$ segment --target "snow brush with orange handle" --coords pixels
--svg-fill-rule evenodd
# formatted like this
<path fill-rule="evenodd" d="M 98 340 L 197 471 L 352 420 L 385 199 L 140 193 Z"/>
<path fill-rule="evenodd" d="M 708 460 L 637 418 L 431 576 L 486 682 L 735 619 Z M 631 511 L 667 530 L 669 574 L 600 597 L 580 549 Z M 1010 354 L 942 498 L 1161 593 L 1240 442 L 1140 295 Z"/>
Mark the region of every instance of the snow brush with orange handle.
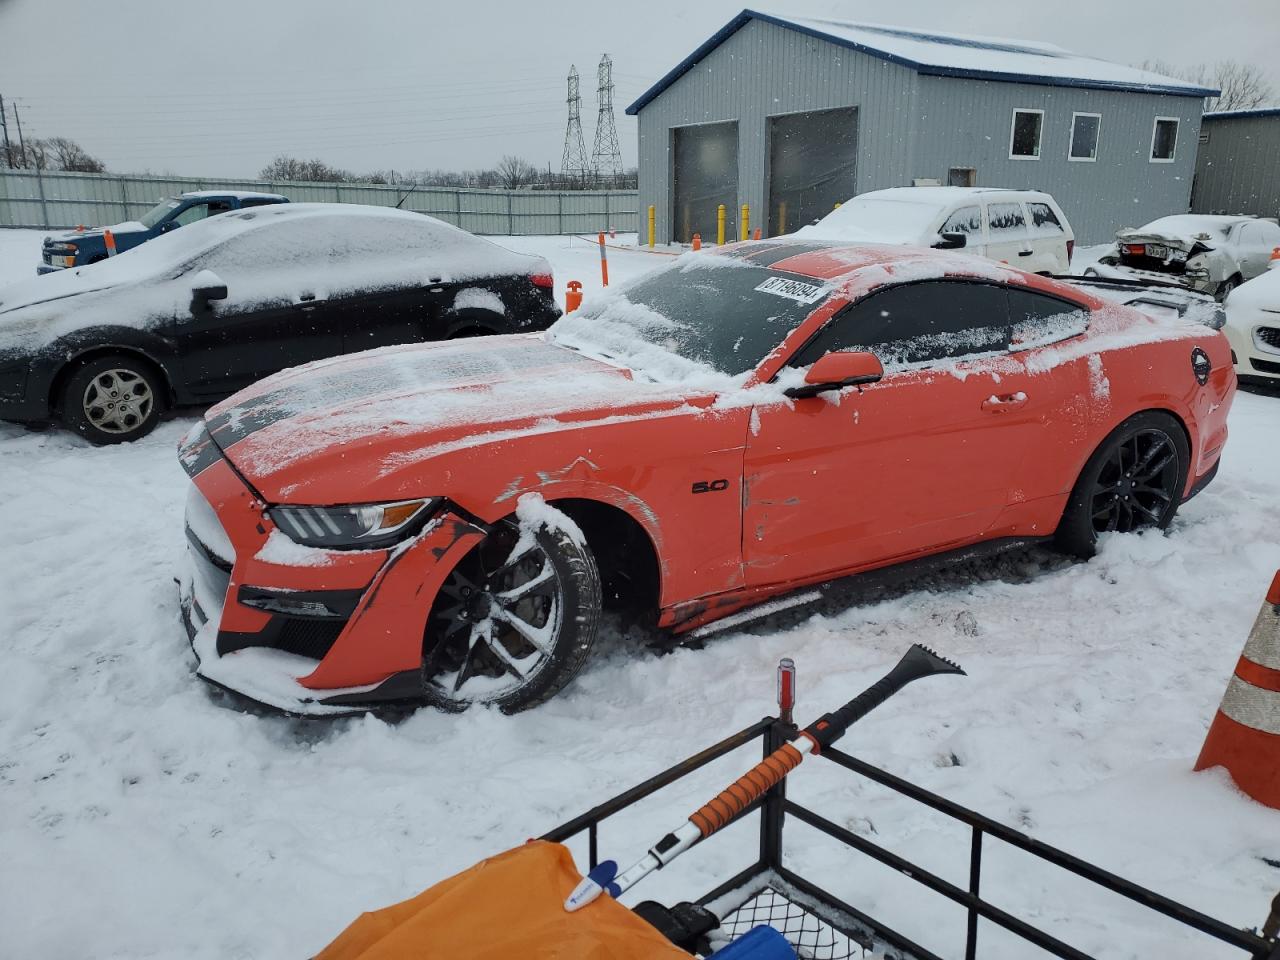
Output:
<path fill-rule="evenodd" d="M 616 861 L 603 861 L 587 875 L 564 902 L 566 911 L 576 911 L 606 892 L 615 898 L 653 871 L 663 867 L 691 847 L 728 824 L 797 767 L 808 753 L 818 754 L 841 738 L 853 724 L 914 680 L 938 674 L 965 674 L 960 667 L 918 644 L 913 644 L 896 666 L 880 680 L 834 712 L 824 715 L 800 732 L 794 743 L 784 744 L 693 814 L 678 828 L 665 836 L 640 860 L 619 875 Z"/>

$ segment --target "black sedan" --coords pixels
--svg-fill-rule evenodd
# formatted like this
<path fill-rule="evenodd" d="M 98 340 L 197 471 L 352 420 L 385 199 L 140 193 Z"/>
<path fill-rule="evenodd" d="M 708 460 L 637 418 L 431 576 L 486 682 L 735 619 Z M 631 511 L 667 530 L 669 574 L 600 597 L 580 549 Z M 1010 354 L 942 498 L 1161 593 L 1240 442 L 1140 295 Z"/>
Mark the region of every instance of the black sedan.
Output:
<path fill-rule="evenodd" d="M 544 259 L 515 253 L 428 216 L 384 208 L 333 204 L 287 204 L 225 214 L 190 225 L 109 260 L 0 288 L 0 419 L 36 423 L 59 420 L 97 445 L 132 440 L 149 433 L 166 407 L 211 403 L 285 367 L 383 346 L 456 337 L 542 330 L 557 318 L 550 267 Z"/>

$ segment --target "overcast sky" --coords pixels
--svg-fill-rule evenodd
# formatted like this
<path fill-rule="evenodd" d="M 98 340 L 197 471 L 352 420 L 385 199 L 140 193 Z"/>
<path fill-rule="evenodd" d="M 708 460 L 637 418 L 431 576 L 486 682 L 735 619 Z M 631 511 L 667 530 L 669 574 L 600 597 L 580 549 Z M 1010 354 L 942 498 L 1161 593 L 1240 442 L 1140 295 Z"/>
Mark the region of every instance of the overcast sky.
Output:
<path fill-rule="evenodd" d="M 0 96 L 18 101 L 26 136 L 71 136 L 114 170 L 250 177 L 281 152 L 359 171 L 377 169 L 470 168 L 494 164 L 506 152 L 558 170 L 566 116 L 564 79 L 572 62 L 582 76 L 584 134 L 590 151 L 596 117 L 596 66 L 604 51 L 614 59 L 615 111 L 626 164 L 635 163 L 635 121 L 623 108 L 740 10 L 742 0 L 655 0 L 558 4 L 484 0 L 451 3 L 311 0 L 220 0 L 199 4 L 177 0 L 0 0 Z M 758 10 L 1047 41 L 1080 53 L 1130 64 L 1156 58 L 1181 65 L 1237 58 L 1263 67 L 1280 90 L 1280 1 L 1271 0 L 877 0 L 865 2 L 761 0 Z"/>

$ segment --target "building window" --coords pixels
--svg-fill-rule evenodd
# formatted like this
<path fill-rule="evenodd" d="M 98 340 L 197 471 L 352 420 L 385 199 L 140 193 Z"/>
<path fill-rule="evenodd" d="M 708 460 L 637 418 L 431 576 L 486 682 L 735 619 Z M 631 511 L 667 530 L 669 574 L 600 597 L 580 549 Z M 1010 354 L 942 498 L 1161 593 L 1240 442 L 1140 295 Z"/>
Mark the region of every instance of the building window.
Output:
<path fill-rule="evenodd" d="M 1069 149 L 1069 160 L 1091 162 L 1096 161 L 1100 127 L 1100 113 L 1073 113 L 1071 142 Z"/>
<path fill-rule="evenodd" d="M 1020 109 L 1014 111 L 1011 128 L 1010 151 L 1010 159 L 1039 159 L 1041 147 L 1041 136 L 1044 112 L 1042 110 Z"/>
<path fill-rule="evenodd" d="M 1163 117 L 1156 117 L 1154 123 L 1151 147 L 1150 162 L 1161 162 L 1170 163 L 1174 161 L 1179 123 L 1179 118 Z"/>

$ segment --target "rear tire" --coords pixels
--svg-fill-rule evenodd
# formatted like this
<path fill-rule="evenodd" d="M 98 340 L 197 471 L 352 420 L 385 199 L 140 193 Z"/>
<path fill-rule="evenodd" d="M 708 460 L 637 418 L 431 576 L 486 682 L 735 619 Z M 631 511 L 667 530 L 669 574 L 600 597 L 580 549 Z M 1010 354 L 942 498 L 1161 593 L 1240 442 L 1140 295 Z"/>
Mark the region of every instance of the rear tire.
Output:
<path fill-rule="evenodd" d="M 1190 448 L 1182 427 L 1172 415 L 1157 411 L 1146 411 L 1129 418 L 1109 434 L 1087 462 L 1071 494 L 1055 536 L 1057 546 L 1065 552 L 1086 559 L 1095 555 L 1098 535 L 1105 532 L 1130 532 L 1144 528 L 1164 529 L 1170 524 L 1180 505 L 1190 465 Z"/>
<path fill-rule="evenodd" d="M 163 383 L 151 365 L 135 356 L 124 354 L 107 354 L 90 359 L 72 373 L 64 386 L 61 401 L 61 416 L 66 427 L 78 433 L 95 446 L 138 440 L 151 432 L 158 423 L 162 407 Z"/>
<path fill-rule="evenodd" d="M 582 668 L 595 641 L 602 614 L 601 580 L 590 548 L 563 529 L 545 525 L 530 536 L 513 518 L 497 523 L 487 537 L 475 546 L 449 575 L 432 606 L 424 636 L 423 685 L 427 702 L 449 711 L 460 711 L 474 703 L 497 705 L 506 714 L 534 707 L 558 693 Z"/>

